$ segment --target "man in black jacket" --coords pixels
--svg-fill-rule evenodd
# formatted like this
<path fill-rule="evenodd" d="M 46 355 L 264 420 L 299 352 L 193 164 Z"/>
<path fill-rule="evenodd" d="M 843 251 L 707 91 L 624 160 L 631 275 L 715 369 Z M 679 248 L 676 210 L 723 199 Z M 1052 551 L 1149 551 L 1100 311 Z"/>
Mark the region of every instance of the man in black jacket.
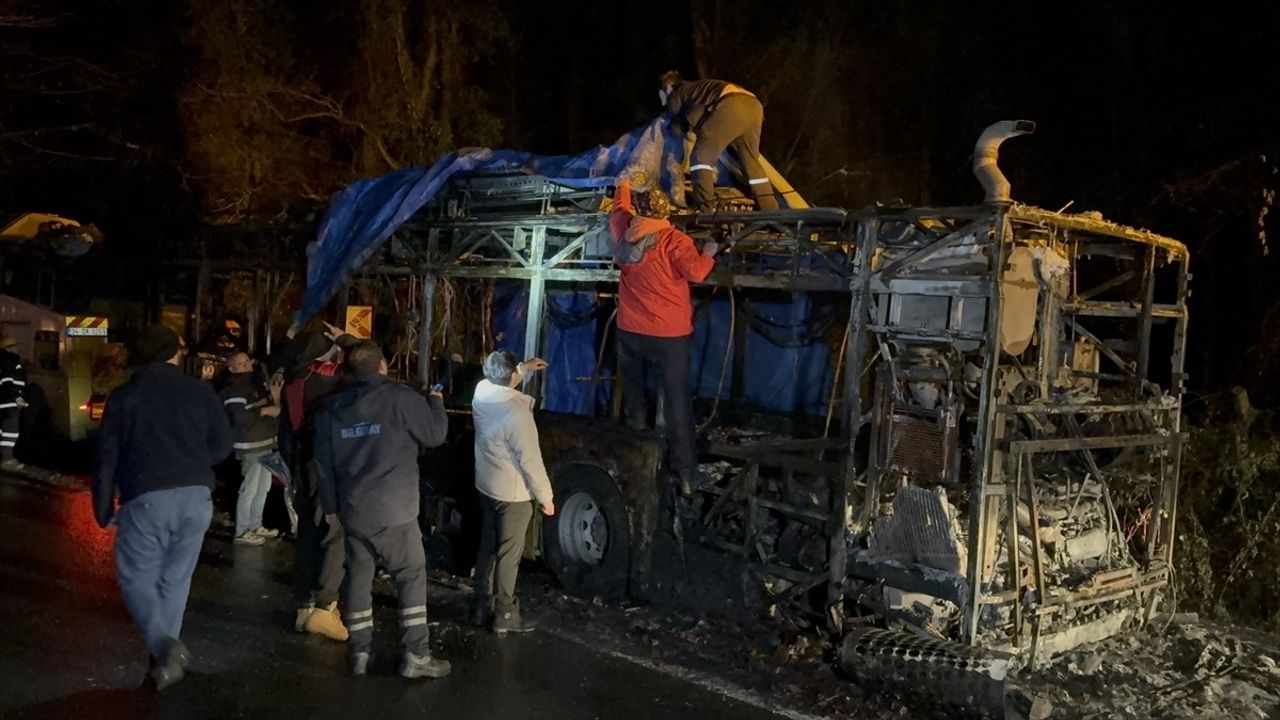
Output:
<path fill-rule="evenodd" d="M 348 629 L 351 670 L 357 676 L 366 674 L 372 642 L 373 626 L 372 582 L 378 563 L 390 573 L 398 593 L 403 652 L 400 674 L 406 678 L 443 677 L 451 671 L 449 662 L 431 657 L 427 624 L 427 579 L 425 554 L 419 524 L 418 448 L 442 445 L 448 430 L 442 395 L 434 391 L 428 399 L 386 377 L 387 365 L 378 345 L 362 341 L 347 351 L 346 367 L 355 379 L 327 401 L 316 420 L 315 457 L 320 502 L 327 517 L 340 521 L 345 533 L 346 573 L 342 586 L 342 602 Z"/>
<path fill-rule="evenodd" d="M 11 350 L 18 342 L 12 337 L 6 336 L 0 339 L 0 469 L 20 470 L 24 466 L 15 459 L 15 448 L 20 436 L 20 412 L 27 405 L 23 397 L 26 377 L 21 358 Z"/>
<path fill-rule="evenodd" d="M 211 491 L 215 480 L 212 468 L 231 452 L 231 430 L 221 403 L 208 385 L 185 375 L 177 368 L 183 351 L 177 334 L 161 324 L 142 328 L 129 354 L 136 367 L 130 380 L 110 394 L 98 438 L 98 462 L 92 485 L 96 521 L 105 528 L 114 518 L 118 525 L 115 548 L 118 577 L 126 607 L 143 632 L 151 657 L 150 676 L 160 690 L 180 680 L 190 657 L 179 636 L 192 577 L 212 514 Z M 117 493 L 123 502 L 117 514 L 114 503 Z"/>
<path fill-rule="evenodd" d="M 234 436 L 234 451 L 241 464 L 242 480 L 238 495 L 235 523 L 235 544 L 261 546 L 268 539 L 278 536 L 278 531 L 265 529 L 262 524 L 263 509 L 271 486 L 272 473 L 260 460 L 275 449 L 280 411 L 278 385 L 268 389 L 256 375 L 253 362 L 248 353 L 236 352 L 228 360 L 228 376 L 219 394 L 231 422 Z"/>
<path fill-rule="evenodd" d="M 343 576 L 343 531 L 341 525 L 326 518 L 317 497 L 317 487 L 313 472 L 314 418 L 326 399 L 342 385 L 340 349 L 354 344 L 356 339 L 329 325 L 327 332 L 309 331 L 294 337 L 287 350 L 289 371 L 282 394 L 282 408 L 278 437 L 280 453 L 290 471 L 294 506 L 299 519 L 295 555 L 294 599 L 296 608 L 295 627 L 296 631 L 317 634 L 338 641 L 347 641 L 348 634 L 338 611 L 338 597 Z"/>
<path fill-rule="evenodd" d="M 696 136 L 689 158 L 694 193 L 690 206 L 696 210 L 705 210 L 711 207 L 715 197 L 714 190 L 718 160 L 726 149 L 732 147 L 740 162 L 745 175 L 743 179 L 761 211 L 777 209 L 778 205 L 760 158 L 759 148 L 763 121 L 763 106 L 754 94 L 737 85 L 721 80 L 684 81 L 677 71 L 669 71 L 660 78 L 660 100 L 673 117 L 673 126 L 681 133 Z"/>

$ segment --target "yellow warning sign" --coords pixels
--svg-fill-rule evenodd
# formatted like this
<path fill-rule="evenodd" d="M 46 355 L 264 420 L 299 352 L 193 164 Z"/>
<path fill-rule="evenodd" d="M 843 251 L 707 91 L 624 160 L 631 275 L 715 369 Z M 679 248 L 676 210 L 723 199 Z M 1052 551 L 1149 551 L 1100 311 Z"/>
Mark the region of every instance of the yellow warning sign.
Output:
<path fill-rule="evenodd" d="M 347 306 L 345 332 L 358 338 L 369 340 L 372 336 L 372 306 Z"/>
<path fill-rule="evenodd" d="M 107 317 L 83 316 L 64 316 L 65 331 L 68 336 L 100 336 L 104 337 L 108 335 L 109 324 Z"/>

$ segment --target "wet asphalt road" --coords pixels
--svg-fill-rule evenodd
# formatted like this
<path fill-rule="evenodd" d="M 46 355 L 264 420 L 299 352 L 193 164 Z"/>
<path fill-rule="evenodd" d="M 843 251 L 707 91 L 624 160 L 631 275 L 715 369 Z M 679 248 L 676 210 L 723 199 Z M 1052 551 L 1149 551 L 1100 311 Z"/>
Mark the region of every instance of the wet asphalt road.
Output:
<path fill-rule="evenodd" d="M 433 646 L 455 665 L 453 675 L 440 681 L 406 681 L 395 675 L 397 654 L 393 598 L 380 596 L 375 618 L 379 632 L 372 675 L 360 681 L 347 677 L 342 644 L 292 632 L 288 582 L 291 546 L 279 540 L 262 549 L 233 546 L 225 533 L 206 537 L 182 636 L 195 657 L 186 681 L 160 694 L 141 688 L 147 653 L 118 596 L 111 547 L 113 532 L 99 530 L 93 520 L 88 493 L 0 475 L 0 716 L 7 718 L 218 718 L 532 718 L 727 718 L 751 720 L 778 716 L 681 680 L 543 632 L 502 638 L 461 625 L 465 599 L 454 589 L 431 587 Z"/>

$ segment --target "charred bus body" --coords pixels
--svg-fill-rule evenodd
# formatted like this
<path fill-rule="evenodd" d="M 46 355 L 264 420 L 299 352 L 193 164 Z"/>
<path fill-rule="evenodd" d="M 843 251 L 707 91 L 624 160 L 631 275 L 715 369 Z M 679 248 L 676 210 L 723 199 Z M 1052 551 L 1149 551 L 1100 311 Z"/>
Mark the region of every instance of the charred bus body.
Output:
<path fill-rule="evenodd" d="M 693 238 L 731 244 L 700 293 L 728 304 L 730 325 L 720 383 L 702 414 L 701 459 L 709 480 L 691 499 L 677 498 L 663 474 L 660 436 L 635 433 L 606 417 L 543 412 L 538 420 L 560 512 L 544 521 L 529 544 L 570 591 L 591 595 L 656 599 L 680 584 L 672 547 L 696 546 L 725 554 L 757 580 L 758 601 L 808 614 L 838 632 L 865 614 L 922 637 L 1002 650 L 1033 661 L 1118 632 L 1148 618 L 1171 579 L 1181 435 L 1182 366 L 1187 330 L 1188 254 L 1177 241 L 1091 216 L 1051 212 L 1013 202 L 995 160 L 1000 141 L 1032 129 L 1030 123 L 1001 123 L 985 133 L 975 153 L 975 169 L 988 195 L 978 206 L 935 209 L 876 207 L 853 213 L 831 207 L 721 213 L 679 219 Z M 359 270 L 397 293 L 419 352 L 404 369 L 435 380 L 431 358 L 452 354 L 439 341 L 442 323 L 459 321 L 443 297 L 461 283 L 526 282 L 522 309 L 524 356 L 542 355 L 547 347 L 547 289 L 568 286 L 610 296 L 618 276 L 610 261 L 604 190 L 569 189 L 533 175 L 457 179 Z M 743 334 L 754 297 L 821 297 L 839 312 L 814 338 L 831 349 L 826 417 L 798 419 L 744 410 L 740 376 L 752 361 Z M 469 437 L 460 437 L 452 459 L 427 469 L 427 521 L 439 537 L 457 531 L 469 491 Z M 610 340 L 607 326 L 590 348 L 603 360 Z M 458 418 L 471 388 L 457 381 Z M 546 388 L 535 378 L 525 390 L 541 398 Z M 610 383 L 599 364 L 587 381 Z"/>

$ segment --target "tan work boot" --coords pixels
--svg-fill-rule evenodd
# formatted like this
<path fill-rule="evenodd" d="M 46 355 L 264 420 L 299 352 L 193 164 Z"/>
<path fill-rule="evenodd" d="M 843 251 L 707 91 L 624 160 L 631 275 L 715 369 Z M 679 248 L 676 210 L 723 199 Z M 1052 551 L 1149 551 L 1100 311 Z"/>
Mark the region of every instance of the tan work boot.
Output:
<path fill-rule="evenodd" d="M 295 630 L 298 632 L 306 632 L 306 622 L 315 611 L 314 605 L 308 605 L 297 609 L 295 620 Z"/>
<path fill-rule="evenodd" d="M 346 641 L 350 635 L 342 622 L 337 607 L 337 602 L 333 602 L 325 609 L 315 608 L 304 623 L 304 631 L 319 634 L 337 641 Z"/>

